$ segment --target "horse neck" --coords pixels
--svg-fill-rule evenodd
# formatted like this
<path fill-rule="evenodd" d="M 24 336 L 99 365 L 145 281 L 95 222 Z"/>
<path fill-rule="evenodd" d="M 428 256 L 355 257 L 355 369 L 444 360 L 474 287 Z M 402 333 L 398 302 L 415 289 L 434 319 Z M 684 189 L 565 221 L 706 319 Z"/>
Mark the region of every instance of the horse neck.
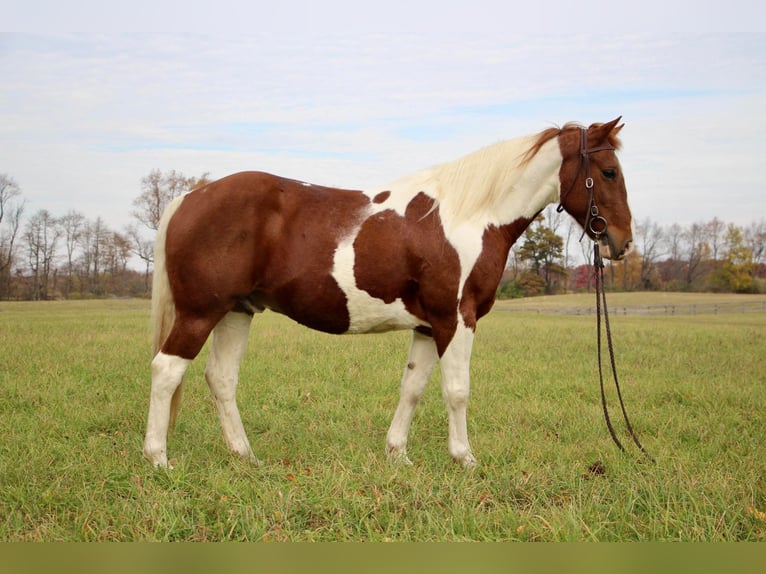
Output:
<path fill-rule="evenodd" d="M 557 200 L 560 190 L 558 174 L 562 159 L 557 140 L 548 141 L 529 161 L 523 161 L 524 154 L 532 144 L 534 138 L 519 138 L 490 146 L 454 162 L 434 168 L 433 177 L 438 180 L 437 193 L 443 215 L 447 214 L 456 223 L 471 221 L 486 225 L 505 226 L 519 219 L 531 219 L 547 205 Z"/>

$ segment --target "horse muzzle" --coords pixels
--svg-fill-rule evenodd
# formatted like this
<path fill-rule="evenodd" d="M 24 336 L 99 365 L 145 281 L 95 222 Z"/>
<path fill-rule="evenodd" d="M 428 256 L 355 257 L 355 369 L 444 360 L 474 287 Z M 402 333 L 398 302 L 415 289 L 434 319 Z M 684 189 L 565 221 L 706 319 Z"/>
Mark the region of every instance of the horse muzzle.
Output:
<path fill-rule="evenodd" d="M 632 251 L 633 243 L 632 237 L 629 236 L 619 243 L 616 242 L 614 237 L 611 234 L 607 233 L 599 239 L 599 241 L 601 248 L 601 253 L 604 258 L 617 261 L 621 260 L 625 257 Z"/>

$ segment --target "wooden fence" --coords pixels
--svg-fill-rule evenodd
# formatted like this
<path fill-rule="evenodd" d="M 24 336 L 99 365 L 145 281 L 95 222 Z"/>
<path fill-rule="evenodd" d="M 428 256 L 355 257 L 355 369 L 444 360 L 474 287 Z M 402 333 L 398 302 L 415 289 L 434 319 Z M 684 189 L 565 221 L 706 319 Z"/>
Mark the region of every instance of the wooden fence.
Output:
<path fill-rule="evenodd" d="M 703 315 L 731 313 L 751 313 L 766 312 L 766 301 L 755 301 L 681 304 L 641 305 L 608 305 L 610 315 L 650 316 L 655 315 Z M 528 307 L 520 308 L 502 308 L 496 309 L 504 312 L 516 312 L 538 314 L 585 315 L 595 315 L 595 305 L 586 307 L 552 308 L 541 307 L 537 308 Z"/>

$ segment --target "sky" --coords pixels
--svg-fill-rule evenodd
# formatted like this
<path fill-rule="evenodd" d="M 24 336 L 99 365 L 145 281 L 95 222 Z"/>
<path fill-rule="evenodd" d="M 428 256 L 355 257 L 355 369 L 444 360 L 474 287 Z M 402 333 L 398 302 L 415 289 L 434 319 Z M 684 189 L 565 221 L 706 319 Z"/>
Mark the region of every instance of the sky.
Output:
<path fill-rule="evenodd" d="M 251 168 L 325 185 L 354 188 L 378 188 L 402 175 L 461 156 L 483 146 L 572 121 L 588 124 L 624 117 L 622 161 L 634 218 L 666 225 L 718 219 L 742 225 L 766 218 L 763 144 L 766 131 L 766 35 L 762 29 L 766 8 L 737 0 L 708 9 L 698 2 L 541 2 L 522 8 L 510 1 L 349 3 L 339 0 L 304 2 L 146 2 L 119 3 L 30 0 L 19 6 L 0 0 L 6 31 L 0 33 L 0 173 L 15 179 L 25 199 L 27 217 L 42 208 L 57 216 L 74 209 L 119 231 L 135 220 L 130 213 L 144 177 L 154 169 L 215 178 Z"/>

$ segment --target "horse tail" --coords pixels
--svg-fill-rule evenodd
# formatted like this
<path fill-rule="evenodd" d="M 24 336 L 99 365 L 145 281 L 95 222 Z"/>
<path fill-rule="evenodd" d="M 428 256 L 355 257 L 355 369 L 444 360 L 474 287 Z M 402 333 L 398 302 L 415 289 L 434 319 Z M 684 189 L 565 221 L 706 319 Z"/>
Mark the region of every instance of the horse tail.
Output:
<path fill-rule="evenodd" d="M 164 211 L 159 224 L 154 249 L 154 269 L 152 287 L 152 299 L 151 312 L 153 356 L 157 355 L 172 329 L 175 319 L 175 305 L 167 274 L 165 250 L 168 224 L 183 199 L 183 195 L 172 200 Z M 170 413 L 170 427 L 174 428 L 176 416 L 180 405 L 182 393 L 182 384 L 179 384 L 172 397 Z"/>

